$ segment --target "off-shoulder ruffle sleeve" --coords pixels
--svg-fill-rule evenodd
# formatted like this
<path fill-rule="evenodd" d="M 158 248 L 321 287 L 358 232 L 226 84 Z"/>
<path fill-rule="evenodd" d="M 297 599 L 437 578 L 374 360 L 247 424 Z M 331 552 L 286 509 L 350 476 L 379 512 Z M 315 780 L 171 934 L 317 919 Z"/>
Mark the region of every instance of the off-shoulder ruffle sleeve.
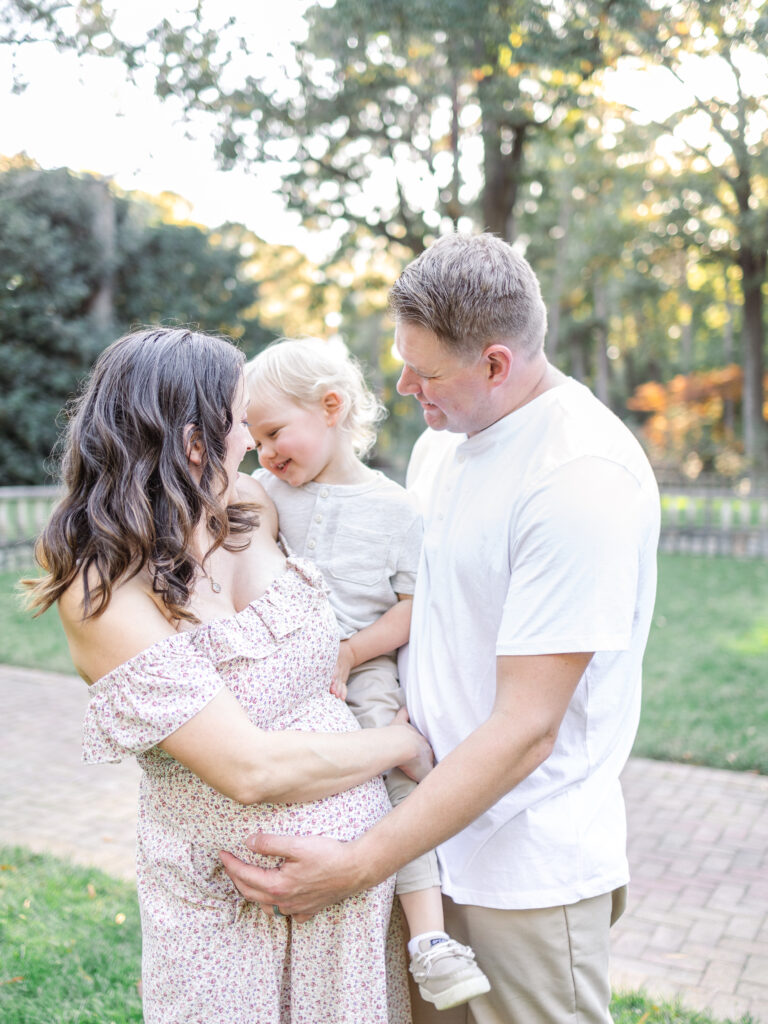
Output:
<path fill-rule="evenodd" d="M 207 705 L 225 684 L 211 660 L 197 652 L 190 642 L 190 634 L 181 633 L 163 639 L 110 672 L 90 687 L 90 699 L 85 718 L 83 740 L 83 760 L 88 763 L 117 762 L 128 756 L 146 751 L 171 734 Z"/>

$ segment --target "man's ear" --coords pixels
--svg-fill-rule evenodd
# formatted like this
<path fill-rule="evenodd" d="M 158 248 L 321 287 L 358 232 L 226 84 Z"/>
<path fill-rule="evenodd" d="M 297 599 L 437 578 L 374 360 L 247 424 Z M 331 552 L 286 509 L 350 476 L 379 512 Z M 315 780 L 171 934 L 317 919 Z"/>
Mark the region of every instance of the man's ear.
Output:
<path fill-rule="evenodd" d="M 184 426 L 184 441 L 186 457 L 191 464 L 198 467 L 202 466 L 203 456 L 203 447 L 199 439 L 199 430 L 195 424 L 189 423 Z"/>
<path fill-rule="evenodd" d="M 483 357 L 486 363 L 488 379 L 491 384 L 496 385 L 505 383 L 509 378 L 515 356 L 508 346 L 500 343 L 494 343 L 484 350 Z"/>
<path fill-rule="evenodd" d="M 326 417 L 326 421 L 329 426 L 334 426 L 342 412 L 344 403 L 341 395 L 335 391 L 329 391 L 324 394 L 321 403 Z"/>

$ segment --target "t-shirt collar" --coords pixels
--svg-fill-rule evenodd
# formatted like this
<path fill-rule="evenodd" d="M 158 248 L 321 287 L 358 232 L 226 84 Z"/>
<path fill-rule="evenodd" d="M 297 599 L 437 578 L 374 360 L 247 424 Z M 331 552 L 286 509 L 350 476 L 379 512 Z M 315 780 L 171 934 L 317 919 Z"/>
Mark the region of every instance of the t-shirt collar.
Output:
<path fill-rule="evenodd" d="M 530 421 L 539 415 L 541 411 L 558 400 L 557 391 L 576 383 L 569 377 L 566 382 L 549 389 L 471 437 L 464 435 L 464 439 L 455 450 L 464 455 L 480 454 L 495 445 L 508 443 L 524 430 Z"/>

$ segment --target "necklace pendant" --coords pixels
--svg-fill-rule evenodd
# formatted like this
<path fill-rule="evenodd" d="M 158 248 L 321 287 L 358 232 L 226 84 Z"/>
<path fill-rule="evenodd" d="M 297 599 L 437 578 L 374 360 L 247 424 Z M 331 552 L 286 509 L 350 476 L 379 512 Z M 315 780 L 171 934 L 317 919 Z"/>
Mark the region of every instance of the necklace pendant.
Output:
<path fill-rule="evenodd" d="M 221 584 L 211 579 L 210 582 L 211 588 L 214 593 L 218 594 L 221 592 L 222 588 Z"/>

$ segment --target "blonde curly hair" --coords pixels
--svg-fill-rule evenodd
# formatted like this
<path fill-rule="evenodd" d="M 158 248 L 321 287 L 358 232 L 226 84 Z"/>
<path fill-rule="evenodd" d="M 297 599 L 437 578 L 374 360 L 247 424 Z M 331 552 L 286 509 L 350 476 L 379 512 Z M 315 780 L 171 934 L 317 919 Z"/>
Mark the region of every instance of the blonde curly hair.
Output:
<path fill-rule="evenodd" d="M 367 385 L 358 362 L 339 345 L 312 338 L 296 339 L 282 338 L 272 343 L 245 365 L 246 379 L 252 402 L 257 405 L 260 394 L 283 395 L 304 406 L 317 405 L 329 391 L 339 394 L 343 406 L 337 426 L 348 435 L 357 458 L 362 458 L 369 453 L 375 443 L 379 424 L 387 415 L 387 410 Z"/>

